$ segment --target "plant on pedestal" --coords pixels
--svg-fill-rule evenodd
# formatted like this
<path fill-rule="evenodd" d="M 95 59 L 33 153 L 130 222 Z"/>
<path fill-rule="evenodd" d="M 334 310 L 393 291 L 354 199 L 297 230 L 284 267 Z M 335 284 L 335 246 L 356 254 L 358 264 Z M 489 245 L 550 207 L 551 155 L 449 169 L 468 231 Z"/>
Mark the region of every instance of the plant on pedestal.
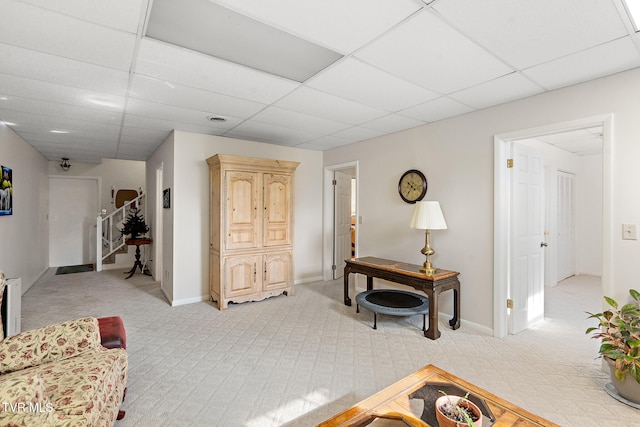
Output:
<path fill-rule="evenodd" d="M 118 230 L 124 235 L 130 235 L 130 239 L 135 239 L 143 235 L 150 230 L 148 226 L 147 226 L 143 217 L 140 213 L 140 209 L 135 209 L 128 215 L 126 221 L 122 224 L 122 228 Z"/>

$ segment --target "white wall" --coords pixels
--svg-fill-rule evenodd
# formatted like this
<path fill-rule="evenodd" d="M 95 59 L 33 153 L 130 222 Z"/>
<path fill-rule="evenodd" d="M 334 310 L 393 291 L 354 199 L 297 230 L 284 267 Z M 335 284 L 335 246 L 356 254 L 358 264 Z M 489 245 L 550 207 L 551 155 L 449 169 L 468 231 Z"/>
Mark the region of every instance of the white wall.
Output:
<path fill-rule="evenodd" d="M 634 91 L 640 84 L 640 68 L 630 71 L 501 105 L 394 134 L 324 152 L 324 166 L 359 160 L 360 212 L 364 220 L 359 230 L 359 256 L 373 255 L 421 263 L 423 258 L 419 251 L 424 243 L 424 233 L 407 228 L 413 207 L 402 202 L 396 191 L 399 177 L 406 169 L 417 168 L 426 174 L 429 186 L 426 199 L 440 201 L 449 229 L 432 232 L 432 244 L 436 252 L 433 261 L 436 266 L 461 272 L 461 319 L 493 328 L 493 201 L 494 135 L 613 113 L 612 180 L 613 239 L 612 252 L 605 255 L 611 264 L 611 272 L 603 271 L 603 293 L 622 299 L 627 297 L 629 288 L 639 288 L 640 271 L 637 267 L 640 256 L 640 241 L 621 241 L 621 223 L 640 223 L 640 198 L 636 189 L 640 176 L 640 145 L 637 141 L 640 130 L 640 104 Z M 450 298 L 445 294 L 440 298 L 441 310 L 451 313 Z M 603 200 L 604 206 L 609 207 L 608 200 Z"/>
<path fill-rule="evenodd" d="M 147 182 L 151 192 L 152 181 L 158 162 L 164 162 L 165 171 L 164 188 L 171 186 L 173 230 L 170 230 L 170 223 L 165 216 L 164 236 L 173 232 L 173 243 L 169 244 L 165 236 L 165 247 L 173 253 L 171 265 L 166 255 L 163 259 L 164 269 L 172 278 L 170 297 L 173 306 L 208 299 L 209 277 L 209 170 L 205 160 L 216 154 L 238 155 L 301 162 L 295 173 L 294 277 L 297 283 L 321 279 L 322 242 L 322 153 L 316 151 L 186 132 L 176 131 L 147 162 Z M 166 170 L 168 163 L 173 165 L 173 171 Z"/>
<path fill-rule="evenodd" d="M 576 184 L 578 188 L 576 204 L 578 212 L 577 223 L 577 234 L 580 238 L 577 249 L 578 265 L 579 274 L 602 276 L 603 272 L 602 257 L 600 253 L 596 248 L 601 248 L 603 244 L 603 177 L 602 155 L 582 156 Z M 615 239 L 622 234 L 622 229 L 617 235 L 614 227 L 613 233 Z M 636 219 L 640 219 L 640 214 Z"/>
<path fill-rule="evenodd" d="M 102 159 L 102 163 L 90 163 L 74 162 L 72 158 L 70 162 L 72 166 L 67 172 L 63 171 L 60 166 L 60 161 L 49 161 L 49 175 L 92 177 L 97 177 L 101 178 L 101 209 L 106 209 L 107 213 L 111 213 L 115 208 L 111 196 L 111 188 L 114 187 L 116 192 L 120 189 L 131 189 L 138 190 L 140 186 L 145 190 L 145 185 L 146 177 L 145 173 L 146 163 L 141 161 L 136 161 L 112 159 Z"/>
<path fill-rule="evenodd" d="M 174 150 L 174 131 L 168 137 L 146 162 L 148 222 L 150 226 L 154 242 L 151 246 L 153 256 L 149 265 L 151 270 L 154 274 L 154 279 L 161 282 L 161 288 L 170 303 L 174 300 L 173 278 L 174 274 L 174 229 L 180 230 L 180 223 L 174 228 L 175 195 L 174 186 L 174 163 L 175 159 Z M 162 209 L 161 213 L 156 212 L 157 199 L 165 188 L 170 188 L 171 196 L 170 209 Z M 158 189 L 156 181 L 156 170 L 162 167 L 163 183 L 163 188 Z M 156 271 L 156 264 L 153 260 L 158 252 L 162 254 L 162 271 Z M 162 215 L 162 231 L 156 225 L 156 218 L 157 214 Z M 157 248 L 155 242 L 162 242 L 162 248 Z"/>
<path fill-rule="evenodd" d="M 47 217 L 49 199 L 47 194 L 49 190 L 47 160 L 9 128 L 0 122 L 0 164 L 11 168 L 13 175 L 13 216 L 0 216 L 0 267 L 8 277 L 22 277 L 22 292 L 25 293 L 46 270 L 48 266 L 49 229 Z"/>

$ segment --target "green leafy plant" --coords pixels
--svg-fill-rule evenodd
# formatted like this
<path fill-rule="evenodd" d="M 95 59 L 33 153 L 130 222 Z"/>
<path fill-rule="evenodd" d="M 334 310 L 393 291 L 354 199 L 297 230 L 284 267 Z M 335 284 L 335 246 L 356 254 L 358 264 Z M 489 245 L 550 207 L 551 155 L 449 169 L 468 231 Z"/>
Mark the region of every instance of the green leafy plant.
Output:
<path fill-rule="evenodd" d="M 146 224 L 142 215 L 140 215 L 140 209 L 135 209 L 128 215 L 126 221 L 122 224 L 122 228 L 119 230 L 122 235 L 130 235 L 133 240 L 149 231 L 149 228 Z"/>
<path fill-rule="evenodd" d="M 586 319 L 598 319 L 598 325 L 587 329 L 585 334 L 592 334 L 591 338 L 602 340 L 599 351 L 600 355 L 613 360 L 615 364 L 615 375 L 618 380 L 624 381 L 628 373 L 640 384 L 640 293 L 632 288 L 629 292 L 634 301 L 620 307 L 616 301 L 608 296 L 603 297 L 611 308 L 600 313 L 586 313 L 590 316 Z"/>

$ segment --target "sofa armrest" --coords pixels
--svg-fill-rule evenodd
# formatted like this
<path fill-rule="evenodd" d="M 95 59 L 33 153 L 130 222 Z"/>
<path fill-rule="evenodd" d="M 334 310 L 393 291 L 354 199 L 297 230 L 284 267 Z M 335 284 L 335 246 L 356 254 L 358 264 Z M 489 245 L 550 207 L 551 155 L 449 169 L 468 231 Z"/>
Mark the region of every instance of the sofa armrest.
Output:
<path fill-rule="evenodd" d="M 98 323 L 96 318 L 85 318 L 54 324 L 8 337 L 0 342 L 0 373 L 6 373 L 45 363 L 66 359 L 88 350 L 101 347 Z"/>

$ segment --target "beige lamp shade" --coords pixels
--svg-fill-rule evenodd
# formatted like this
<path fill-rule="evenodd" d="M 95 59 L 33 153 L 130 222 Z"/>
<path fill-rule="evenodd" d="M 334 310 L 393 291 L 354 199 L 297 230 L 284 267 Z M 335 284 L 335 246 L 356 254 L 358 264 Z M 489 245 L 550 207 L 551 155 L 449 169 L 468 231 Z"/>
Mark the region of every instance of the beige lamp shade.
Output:
<path fill-rule="evenodd" d="M 410 222 L 410 228 L 429 230 L 446 229 L 448 228 L 438 201 L 420 201 L 415 204 L 414 212 Z"/>

